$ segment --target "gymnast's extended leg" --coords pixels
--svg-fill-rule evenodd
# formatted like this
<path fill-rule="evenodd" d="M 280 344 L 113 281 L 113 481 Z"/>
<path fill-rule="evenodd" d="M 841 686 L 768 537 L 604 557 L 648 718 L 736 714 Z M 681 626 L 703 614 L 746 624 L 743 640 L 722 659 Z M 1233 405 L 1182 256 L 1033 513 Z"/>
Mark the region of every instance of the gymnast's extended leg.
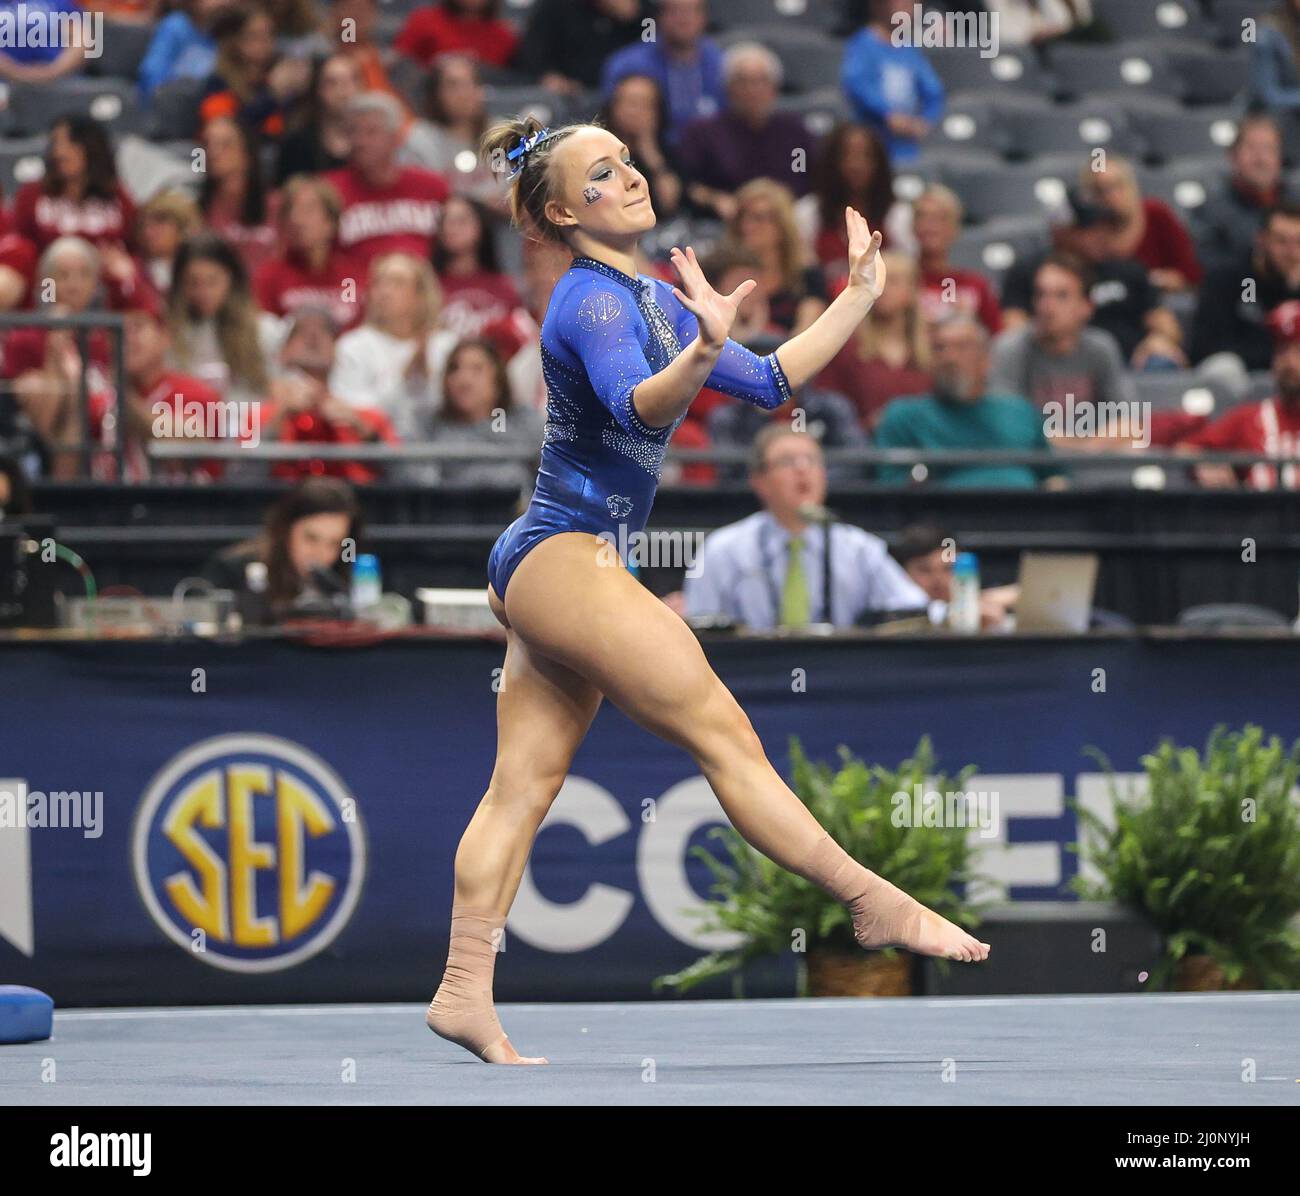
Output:
<path fill-rule="evenodd" d="M 568 532 L 549 537 L 534 548 L 518 566 L 505 603 L 511 625 L 528 644 L 583 676 L 643 727 L 686 750 L 696 761 L 734 827 L 750 844 L 783 867 L 818 884 L 851 909 L 856 940 L 866 948 L 896 943 L 919 953 L 975 962 L 987 957 L 989 947 L 853 860 L 835 843 L 771 765 L 746 714 L 713 671 L 695 635 L 679 617 L 626 571 L 608 544 L 585 532 Z"/>
<path fill-rule="evenodd" d="M 496 949 L 537 831 L 568 772 L 572 758 L 590 726 L 602 698 L 599 689 L 570 670 L 532 650 L 513 630 L 507 630 L 507 645 L 497 704 L 498 744 L 494 769 L 486 792 L 461 839 L 456 856 L 451 940 L 446 972 L 425 1019 L 430 1028 L 492 1063 L 542 1063 L 545 1059 L 520 1057 L 505 1035 L 492 1007 L 492 981 Z"/>

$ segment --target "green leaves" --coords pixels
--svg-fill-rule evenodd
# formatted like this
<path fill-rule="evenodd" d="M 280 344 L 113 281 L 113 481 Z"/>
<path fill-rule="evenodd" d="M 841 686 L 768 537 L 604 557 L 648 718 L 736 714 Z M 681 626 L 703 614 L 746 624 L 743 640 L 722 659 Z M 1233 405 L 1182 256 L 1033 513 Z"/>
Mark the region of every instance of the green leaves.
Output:
<path fill-rule="evenodd" d="M 976 849 L 967 827 L 909 826 L 896 817 L 896 794 L 962 792 L 976 767 L 968 766 L 955 776 L 935 775 L 935 759 L 929 737 L 922 737 L 913 756 L 894 769 L 865 763 L 843 745 L 838 748 L 839 767 L 809 760 L 796 736 L 790 739 L 790 786 L 816 819 L 852 857 L 946 917 L 973 926 L 979 923 L 977 912 L 956 894 L 959 887 L 988 878 L 974 871 Z M 657 979 L 655 987 L 685 992 L 704 980 L 742 968 L 755 958 L 789 952 L 795 931 L 803 930 L 807 949 L 823 946 L 857 952 L 849 911 L 810 882 L 781 868 L 749 846 L 734 829 L 725 826 L 709 834 L 720 846 L 720 856 L 698 847 L 694 853 L 705 862 L 713 879 L 708 903 L 701 916 L 701 930 L 731 930 L 747 937 L 737 950 L 711 953 L 680 972 Z"/>
<path fill-rule="evenodd" d="M 1166 958 L 1158 974 L 1163 981 L 1172 973 L 1172 965 L 1189 954 L 1210 953 L 1220 962 L 1229 983 L 1249 972 L 1265 987 L 1293 987 L 1300 982 L 1300 937 L 1290 925 L 1300 912 L 1300 811 L 1292 796 L 1300 776 L 1300 740 L 1288 750 L 1280 739 L 1251 724 L 1237 733 L 1216 726 L 1202 752 L 1165 742 L 1142 759 L 1148 785 L 1146 798 L 1121 794 L 1112 778 L 1115 818 L 1113 828 L 1079 807 L 1079 855 L 1099 870 L 1104 881 L 1094 885 L 1077 878 L 1073 888 L 1088 899 L 1112 899 L 1139 911 L 1166 936 Z M 1090 752 L 1113 774 L 1101 753 Z"/>

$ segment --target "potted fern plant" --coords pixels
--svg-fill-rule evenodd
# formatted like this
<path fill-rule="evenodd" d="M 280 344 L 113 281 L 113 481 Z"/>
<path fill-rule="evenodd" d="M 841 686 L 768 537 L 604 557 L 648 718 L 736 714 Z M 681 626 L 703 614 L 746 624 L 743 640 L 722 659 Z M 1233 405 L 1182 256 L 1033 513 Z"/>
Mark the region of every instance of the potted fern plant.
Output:
<path fill-rule="evenodd" d="M 853 938 L 850 911 L 810 882 L 782 868 L 752 848 L 732 827 L 719 827 L 710 832 L 722 845 L 722 859 L 699 846 L 692 850 L 713 873 L 712 896 L 700 913 L 702 931 L 734 931 L 745 937 L 738 947 L 708 954 L 681 971 L 655 980 L 655 987 L 682 993 L 712 977 L 736 973 L 759 957 L 794 951 L 801 956 L 800 991 L 808 995 L 908 995 L 912 990 L 911 957 L 893 948 L 866 953 Z M 978 924 L 977 912 L 957 893 L 972 881 L 987 879 L 972 872 L 975 850 L 966 828 L 915 824 L 914 794 L 963 792 L 974 765 L 951 778 L 934 774 L 934 757 L 929 737 L 922 738 L 913 756 L 894 769 L 866 764 L 841 745 L 839 768 L 809 761 L 796 737 L 790 737 L 791 788 L 849 855 L 946 917 L 972 927 Z"/>
<path fill-rule="evenodd" d="M 1085 898 L 1114 900 L 1143 914 L 1165 937 L 1165 954 L 1152 973 L 1152 985 L 1184 990 L 1251 987 L 1290 988 L 1300 985 L 1300 935 L 1292 921 L 1300 914 L 1300 812 L 1292 798 L 1300 771 L 1300 740 L 1288 750 L 1276 735 L 1266 740 L 1260 727 L 1249 725 L 1237 733 L 1216 726 L 1202 753 L 1164 741 L 1142 760 L 1146 793 L 1120 792 L 1108 760 L 1097 751 L 1092 752 L 1111 776 L 1110 793 L 1114 803 L 1114 825 L 1076 804 L 1080 819 L 1079 855 L 1101 873 L 1099 882 L 1075 877 L 1071 886 Z"/>

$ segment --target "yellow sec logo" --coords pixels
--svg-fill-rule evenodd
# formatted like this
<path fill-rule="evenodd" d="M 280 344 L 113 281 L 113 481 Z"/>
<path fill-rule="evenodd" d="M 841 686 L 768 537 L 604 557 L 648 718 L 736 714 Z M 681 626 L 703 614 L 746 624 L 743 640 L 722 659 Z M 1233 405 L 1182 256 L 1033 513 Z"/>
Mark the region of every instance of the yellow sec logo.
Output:
<path fill-rule="evenodd" d="M 137 814 L 131 842 L 136 885 L 152 918 L 164 933 L 204 962 L 229 971 L 256 973 L 288 969 L 320 952 L 338 936 L 353 914 L 365 879 L 365 838 L 357 803 L 339 776 L 318 756 L 293 742 L 270 735 L 243 733 L 218 736 L 196 744 L 169 761 L 148 786 Z"/>

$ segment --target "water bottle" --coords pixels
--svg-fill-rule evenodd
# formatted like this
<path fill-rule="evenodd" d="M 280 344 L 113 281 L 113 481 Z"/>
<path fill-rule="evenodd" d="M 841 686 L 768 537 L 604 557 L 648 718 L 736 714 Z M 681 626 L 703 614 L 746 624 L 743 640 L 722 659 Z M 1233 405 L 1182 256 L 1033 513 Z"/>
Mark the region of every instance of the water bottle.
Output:
<path fill-rule="evenodd" d="M 269 589 L 269 569 L 265 563 L 259 560 L 246 562 L 244 572 L 244 587 L 239 596 L 238 604 L 243 624 L 249 626 L 266 626 L 272 622 Z"/>
<path fill-rule="evenodd" d="M 980 630 L 980 584 L 977 559 L 974 553 L 962 552 L 957 554 L 953 569 L 951 598 L 948 610 L 948 625 L 952 631 L 962 634 L 977 634 Z"/>
<path fill-rule="evenodd" d="M 382 590 L 378 558 L 373 554 L 358 554 L 353 567 L 351 583 L 351 599 L 354 610 L 358 611 L 379 603 L 382 597 Z"/>

